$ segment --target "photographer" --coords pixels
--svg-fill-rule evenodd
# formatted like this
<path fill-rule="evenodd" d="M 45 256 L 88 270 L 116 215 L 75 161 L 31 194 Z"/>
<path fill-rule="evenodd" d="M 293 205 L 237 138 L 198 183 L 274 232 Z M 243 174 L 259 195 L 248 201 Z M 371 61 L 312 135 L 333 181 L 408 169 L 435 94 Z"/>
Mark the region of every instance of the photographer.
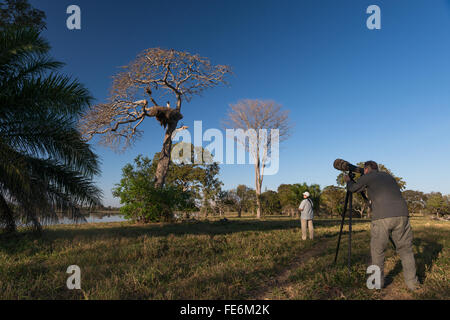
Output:
<path fill-rule="evenodd" d="M 406 203 L 402 196 L 400 189 L 395 179 L 388 173 L 378 171 L 378 166 L 376 162 L 372 161 L 367 161 L 364 165 L 364 175 L 355 183 L 346 175 L 344 178 L 347 183 L 347 187 L 350 192 L 356 193 L 367 189 L 368 197 L 371 202 L 372 212 L 371 235 L 371 241 L 370 245 L 371 251 L 372 264 L 379 266 L 381 273 L 381 288 L 384 284 L 384 262 L 385 252 L 390 236 L 391 236 L 402 263 L 405 281 L 407 286 L 410 290 L 414 290 L 418 288 L 418 282 L 416 274 L 416 269 L 412 245 L 413 234 L 409 220 L 409 216 Z"/>

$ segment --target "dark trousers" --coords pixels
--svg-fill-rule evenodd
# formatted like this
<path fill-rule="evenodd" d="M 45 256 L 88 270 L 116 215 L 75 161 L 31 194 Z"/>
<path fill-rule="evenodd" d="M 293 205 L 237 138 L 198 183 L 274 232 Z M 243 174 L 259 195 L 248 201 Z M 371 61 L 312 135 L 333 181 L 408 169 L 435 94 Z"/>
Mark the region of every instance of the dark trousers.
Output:
<path fill-rule="evenodd" d="M 412 241 L 413 237 L 412 229 L 409 221 L 409 217 L 403 216 L 399 217 L 391 217 L 372 221 L 371 228 L 371 250 L 372 264 L 380 267 L 382 277 L 381 278 L 382 288 L 384 284 L 384 267 L 385 251 L 389 241 L 389 236 L 391 236 L 402 263 L 405 282 L 409 288 L 413 288 L 418 282 L 416 274 L 416 267 L 414 257 Z"/>

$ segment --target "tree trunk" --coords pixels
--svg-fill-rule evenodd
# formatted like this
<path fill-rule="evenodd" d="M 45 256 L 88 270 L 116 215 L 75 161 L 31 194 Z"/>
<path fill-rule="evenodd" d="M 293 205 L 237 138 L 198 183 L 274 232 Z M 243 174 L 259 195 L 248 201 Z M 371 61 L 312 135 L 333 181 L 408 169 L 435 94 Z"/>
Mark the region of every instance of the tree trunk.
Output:
<path fill-rule="evenodd" d="M 6 201 L 4 197 L 0 193 L 0 222 L 5 224 L 6 226 L 6 231 L 9 232 L 15 232 L 16 230 L 16 226 L 14 216 L 12 211 Z"/>
<path fill-rule="evenodd" d="M 262 183 L 260 173 L 260 162 L 259 157 L 258 155 L 257 160 L 255 166 L 255 175 L 256 193 L 257 211 L 256 215 L 257 219 L 260 219 L 261 217 L 261 185 Z"/>
<path fill-rule="evenodd" d="M 178 121 L 177 119 L 176 121 L 172 121 L 168 122 L 168 125 L 165 133 L 163 145 L 156 171 L 155 176 L 155 187 L 159 188 L 163 187 L 165 183 L 165 179 L 169 169 L 170 160 L 172 144 L 172 135 L 176 128 Z"/>
<path fill-rule="evenodd" d="M 38 235 L 42 235 L 42 230 L 43 232 L 42 226 L 41 224 L 35 216 L 32 216 L 32 220 L 31 218 L 33 224 L 34 230 L 34 232 L 38 234 Z"/>
<path fill-rule="evenodd" d="M 204 216 L 205 218 L 208 217 L 208 204 L 206 200 L 206 196 L 203 202 L 202 211 L 204 212 Z"/>
<path fill-rule="evenodd" d="M 260 194 L 257 193 L 257 212 L 256 216 L 258 220 L 259 219 L 261 218 L 261 203 Z"/>

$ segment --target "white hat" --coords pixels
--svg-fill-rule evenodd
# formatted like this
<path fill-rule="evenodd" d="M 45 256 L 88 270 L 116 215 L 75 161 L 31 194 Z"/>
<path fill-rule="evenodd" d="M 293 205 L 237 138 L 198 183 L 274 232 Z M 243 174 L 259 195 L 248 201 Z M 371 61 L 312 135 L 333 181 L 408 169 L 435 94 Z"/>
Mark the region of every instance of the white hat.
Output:
<path fill-rule="evenodd" d="M 308 197 L 310 196 L 310 193 L 306 191 L 307 192 L 305 192 L 302 194 Z"/>

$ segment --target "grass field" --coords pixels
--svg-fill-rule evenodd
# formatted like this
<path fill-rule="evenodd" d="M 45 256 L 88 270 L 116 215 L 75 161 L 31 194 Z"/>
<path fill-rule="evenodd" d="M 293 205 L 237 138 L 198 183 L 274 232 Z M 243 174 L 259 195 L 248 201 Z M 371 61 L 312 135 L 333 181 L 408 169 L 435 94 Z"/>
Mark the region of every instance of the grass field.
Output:
<path fill-rule="evenodd" d="M 450 223 L 420 218 L 412 218 L 416 259 L 422 289 L 415 293 L 410 293 L 404 284 L 400 259 L 391 248 L 386 255 L 386 288 L 382 290 L 370 290 L 366 288 L 366 270 L 369 260 L 369 234 L 370 223 L 366 220 L 354 220 L 352 267 L 351 276 L 347 269 L 347 232 L 343 236 L 339 260 L 336 266 L 332 265 L 339 228 L 339 220 L 316 219 L 315 224 L 316 238 L 312 241 L 301 241 L 299 221 L 291 218 L 273 217 L 258 221 L 247 218 L 238 220 L 231 218 L 228 222 L 210 221 L 170 224 L 136 225 L 125 223 L 55 226 L 47 228 L 40 238 L 25 230 L 14 236 L 0 235 L 0 299 L 450 299 Z M 81 290 L 68 290 L 66 286 L 68 276 L 66 272 L 68 265 L 78 265 L 81 269 Z"/>

